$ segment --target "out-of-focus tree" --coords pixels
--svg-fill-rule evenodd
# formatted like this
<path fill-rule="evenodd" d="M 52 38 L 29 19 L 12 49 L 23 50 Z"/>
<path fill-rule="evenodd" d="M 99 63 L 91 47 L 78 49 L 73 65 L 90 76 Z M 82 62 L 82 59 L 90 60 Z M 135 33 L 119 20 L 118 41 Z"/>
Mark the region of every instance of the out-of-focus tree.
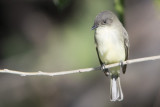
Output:
<path fill-rule="evenodd" d="M 124 0 L 114 0 L 115 10 L 121 22 L 124 24 L 124 11 L 125 5 Z"/>

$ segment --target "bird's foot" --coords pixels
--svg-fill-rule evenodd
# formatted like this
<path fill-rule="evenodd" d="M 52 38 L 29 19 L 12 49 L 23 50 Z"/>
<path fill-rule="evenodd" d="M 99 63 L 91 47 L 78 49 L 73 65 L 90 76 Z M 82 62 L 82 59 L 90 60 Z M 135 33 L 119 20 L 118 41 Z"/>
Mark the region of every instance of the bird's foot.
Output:
<path fill-rule="evenodd" d="M 123 61 L 120 61 L 120 67 L 123 68 L 124 64 L 123 65 Z"/>
<path fill-rule="evenodd" d="M 109 77 L 110 73 L 109 70 L 105 68 L 105 64 L 102 64 L 101 69 L 107 77 L 108 75 Z"/>
<path fill-rule="evenodd" d="M 120 61 L 120 66 L 123 73 L 124 69 L 123 71 L 124 67 L 123 61 Z"/>

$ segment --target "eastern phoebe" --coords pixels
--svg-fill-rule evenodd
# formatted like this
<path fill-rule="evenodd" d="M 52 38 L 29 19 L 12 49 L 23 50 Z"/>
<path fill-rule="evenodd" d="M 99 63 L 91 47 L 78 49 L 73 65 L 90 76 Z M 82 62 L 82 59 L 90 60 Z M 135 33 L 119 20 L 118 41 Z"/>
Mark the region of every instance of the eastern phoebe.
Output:
<path fill-rule="evenodd" d="M 118 63 L 124 61 L 128 59 L 129 49 L 129 40 L 127 32 L 115 14 L 110 11 L 106 11 L 99 13 L 96 17 L 94 21 L 94 26 L 93 24 L 92 30 L 95 29 L 95 33 L 94 37 L 95 39 L 96 49 L 101 66 L 101 67 L 105 74 L 106 75 L 111 77 L 110 82 L 110 100 L 113 101 L 119 101 L 123 100 L 123 93 L 121 88 L 120 79 L 120 69 L 122 67 L 123 74 L 124 73 L 125 73 L 127 65 L 123 65 L 123 63 L 121 67 L 120 66 L 114 67 L 109 69 L 105 69 L 105 65 L 109 64 Z"/>

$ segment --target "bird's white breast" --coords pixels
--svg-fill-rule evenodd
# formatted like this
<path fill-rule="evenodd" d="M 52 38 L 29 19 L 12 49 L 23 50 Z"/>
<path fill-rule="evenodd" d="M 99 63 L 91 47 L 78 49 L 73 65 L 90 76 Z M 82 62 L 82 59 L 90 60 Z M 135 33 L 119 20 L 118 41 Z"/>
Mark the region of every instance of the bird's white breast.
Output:
<path fill-rule="evenodd" d="M 96 29 L 96 33 L 95 37 L 97 42 L 97 45 L 99 53 L 100 59 L 101 59 L 103 63 L 109 64 L 110 63 L 114 63 L 122 61 L 126 60 L 125 59 L 125 52 L 124 45 L 123 36 L 122 36 L 120 31 L 115 28 L 111 26 L 101 26 L 103 27 L 99 27 Z"/>

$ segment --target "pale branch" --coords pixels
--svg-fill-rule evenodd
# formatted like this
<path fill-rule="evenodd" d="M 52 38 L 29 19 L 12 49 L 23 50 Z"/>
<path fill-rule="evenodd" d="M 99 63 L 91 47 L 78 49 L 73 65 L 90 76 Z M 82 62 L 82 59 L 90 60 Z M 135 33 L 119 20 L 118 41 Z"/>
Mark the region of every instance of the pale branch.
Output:
<path fill-rule="evenodd" d="M 5 69 L 0 70 L 0 73 L 5 73 L 18 75 L 23 76 L 54 76 L 63 75 L 77 73 L 88 72 L 92 71 L 99 70 L 101 69 L 100 65 L 99 67 L 89 68 L 74 70 L 67 71 L 55 72 L 44 72 L 40 71 L 36 72 L 25 72 L 17 71 L 13 70 Z M 141 58 L 129 60 L 123 62 L 123 65 L 135 63 L 154 60 L 160 59 L 160 55 L 157 56 L 154 56 Z M 111 68 L 116 66 L 120 66 L 120 63 L 116 63 L 114 64 L 106 65 L 105 68 Z"/>

